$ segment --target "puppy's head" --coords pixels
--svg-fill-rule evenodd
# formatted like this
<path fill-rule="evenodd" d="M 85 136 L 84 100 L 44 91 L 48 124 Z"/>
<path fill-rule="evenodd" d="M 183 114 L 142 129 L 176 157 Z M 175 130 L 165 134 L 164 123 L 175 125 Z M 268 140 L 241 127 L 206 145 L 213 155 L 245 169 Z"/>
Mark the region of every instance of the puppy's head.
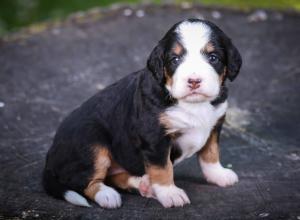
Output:
<path fill-rule="evenodd" d="M 154 75 L 158 82 L 167 89 L 173 98 L 186 102 L 201 102 L 214 100 L 219 94 L 221 86 L 226 78 L 233 81 L 239 72 L 242 62 L 240 54 L 231 41 L 217 26 L 207 21 L 196 19 L 190 19 L 178 23 L 173 26 L 159 43 L 153 50 L 148 60 L 147 65 L 149 69 Z"/>

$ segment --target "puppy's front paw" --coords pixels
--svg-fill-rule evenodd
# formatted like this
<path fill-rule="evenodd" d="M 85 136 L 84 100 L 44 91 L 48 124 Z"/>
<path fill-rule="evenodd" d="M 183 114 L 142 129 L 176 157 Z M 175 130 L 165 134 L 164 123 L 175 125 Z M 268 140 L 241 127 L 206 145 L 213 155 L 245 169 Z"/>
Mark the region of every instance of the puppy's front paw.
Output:
<path fill-rule="evenodd" d="M 220 163 L 213 164 L 211 163 L 201 163 L 203 173 L 205 177 L 208 182 L 213 183 L 219 186 L 224 187 L 230 186 L 238 182 L 238 177 L 236 173 L 233 170 L 222 167 Z"/>
<path fill-rule="evenodd" d="M 188 197 L 184 191 L 174 185 L 164 186 L 158 184 L 154 184 L 153 183 L 152 188 L 157 199 L 165 208 L 176 207 L 181 207 L 185 205 L 186 204 L 190 204 L 190 201 Z"/>
<path fill-rule="evenodd" d="M 219 186 L 224 187 L 230 186 L 238 182 L 238 177 L 236 173 L 230 169 L 224 168 L 220 169 L 222 170 L 218 170 L 214 173 L 210 173 L 206 175 L 205 176 L 208 182 L 213 183 Z"/>
<path fill-rule="evenodd" d="M 150 198 L 156 198 L 156 197 L 153 191 L 151 184 L 150 185 L 149 175 L 145 174 L 146 175 L 143 175 L 140 181 L 139 187 L 138 188 L 140 193 L 143 197 Z"/>

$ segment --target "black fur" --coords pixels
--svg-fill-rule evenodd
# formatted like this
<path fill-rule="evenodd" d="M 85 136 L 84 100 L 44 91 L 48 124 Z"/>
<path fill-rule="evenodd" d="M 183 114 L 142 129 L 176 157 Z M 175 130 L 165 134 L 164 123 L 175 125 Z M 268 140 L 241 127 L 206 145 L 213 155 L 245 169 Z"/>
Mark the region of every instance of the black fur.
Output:
<path fill-rule="evenodd" d="M 100 145 L 107 147 L 111 152 L 114 159 L 125 169 L 135 175 L 140 175 L 144 174 L 144 164 L 148 163 L 162 166 L 165 164 L 170 145 L 170 139 L 165 135 L 163 127 L 159 124 L 158 119 L 159 113 L 169 105 L 166 96 L 165 92 L 157 83 L 148 69 L 145 69 L 130 75 L 103 90 L 84 103 L 77 109 L 70 114 L 61 124 L 57 132 L 52 146 L 48 153 L 44 175 L 44 183 L 45 189 L 56 197 L 67 188 L 81 193 L 88 184 L 88 179 L 93 173 L 93 146 Z M 55 178 L 60 184 L 55 185 Z"/>
<path fill-rule="evenodd" d="M 215 106 L 222 103 L 226 101 L 228 96 L 228 91 L 227 87 L 223 86 L 222 86 L 218 97 L 210 103 Z"/>
<path fill-rule="evenodd" d="M 220 29 L 217 26 L 211 22 L 207 21 L 202 21 L 207 24 L 212 28 L 213 32 L 212 36 L 211 36 L 214 43 L 216 43 L 218 51 L 222 50 L 222 52 L 225 56 L 223 62 L 224 60 L 224 63 L 227 68 L 227 76 L 231 82 L 235 79 L 238 74 L 242 64 L 242 59 L 240 54 L 236 47 L 232 44 L 231 39 Z"/>
<path fill-rule="evenodd" d="M 143 175 L 145 171 L 144 166 L 148 164 L 162 166 L 166 164 L 169 151 L 172 146 L 172 139 L 165 134 L 165 128 L 159 124 L 159 115 L 168 107 L 177 102 L 170 95 L 165 87 L 164 67 L 172 73 L 177 68 L 169 61 L 173 55 L 170 51 L 178 37 L 174 32 L 179 23 L 176 23 L 154 49 L 148 59 L 146 68 L 127 76 L 96 94 L 71 113 L 61 124 L 57 131 L 52 146 L 47 155 L 43 178 L 44 187 L 48 193 L 58 198 L 62 198 L 65 190 L 72 190 L 82 193 L 87 186 L 89 179 L 94 174 L 94 147 L 99 145 L 107 147 L 110 151 L 114 160 L 133 175 Z M 214 42 L 218 47 L 226 49 L 220 51 L 223 64 L 228 67 L 228 76 L 231 81 L 235 78 L 241 63 L 240 57 L 237 51 L 223 32 L 210 22 L 199 20 L 189 20 L 193 22 L 205 22 L 214 29 L 216 29 Z M 172 161 L 181 154 L 175 146 L 171 152 Z M 217 104 L 225 100 L 227 96 L 223 96 L 213 104 Z"/>

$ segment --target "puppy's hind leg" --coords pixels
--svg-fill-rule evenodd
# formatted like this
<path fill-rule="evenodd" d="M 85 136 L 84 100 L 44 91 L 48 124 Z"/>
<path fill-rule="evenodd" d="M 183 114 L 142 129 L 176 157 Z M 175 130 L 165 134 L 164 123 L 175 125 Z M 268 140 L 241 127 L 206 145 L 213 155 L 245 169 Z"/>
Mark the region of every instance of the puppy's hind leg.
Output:
<path fill-rule="evenodd" d="M 111 165 L 111 156 L 107 148 L 99 146 L 95 149 L 94 168 L 94 172 L 92 177 L 87 187 L 85 188 L 84 193 L 88 198 L 94 201 L 104 208 L 117 208 L 121 206 L 121 197 L 119 193 L 114 189 L 104 184 L 104 181 L 106 177 L 108 169 Z"/>

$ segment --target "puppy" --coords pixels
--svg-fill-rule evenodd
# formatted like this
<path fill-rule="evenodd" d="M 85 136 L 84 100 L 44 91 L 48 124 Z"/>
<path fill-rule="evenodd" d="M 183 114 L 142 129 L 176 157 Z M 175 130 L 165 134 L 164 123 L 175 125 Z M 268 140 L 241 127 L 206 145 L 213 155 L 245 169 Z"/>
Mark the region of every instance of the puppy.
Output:
<path fill-rule="evenodd" d="M 92 97 L 71 113 L 61 124 L 57 131 L 52 146 L 48 152 L 43 177 L 44 187 L 47 193 L 57 198 L 61 198 L 76 205 L 89 206 L 87 199 L 94 201 L 104 208 L 116 208 L 121 206 L 121 196 L 113 187 L 125 190 L 136 189 L 144 196 L 156 198 L 164 207 L 176 207 L 191 203 L 185 192 L 174 184 L 173 175 L 173 166 L 196 154 L 203 173 L 207 181 L 223 187 L 232 185 L 238 181 L 238 177 L 232 170 L 224 168 L 220 163 L 218 142 L 227 107 L 227 90 L 225 86 L 226 79 L 233 81 L 238 74 L 242 63 L 240 54 L 229 38 L 215 25 L 208 21 L 196 19 L 188 19 L 175 24 L 159 42 L 150 55 L 145 68 L 129 75 L 109 86 Z"/>

